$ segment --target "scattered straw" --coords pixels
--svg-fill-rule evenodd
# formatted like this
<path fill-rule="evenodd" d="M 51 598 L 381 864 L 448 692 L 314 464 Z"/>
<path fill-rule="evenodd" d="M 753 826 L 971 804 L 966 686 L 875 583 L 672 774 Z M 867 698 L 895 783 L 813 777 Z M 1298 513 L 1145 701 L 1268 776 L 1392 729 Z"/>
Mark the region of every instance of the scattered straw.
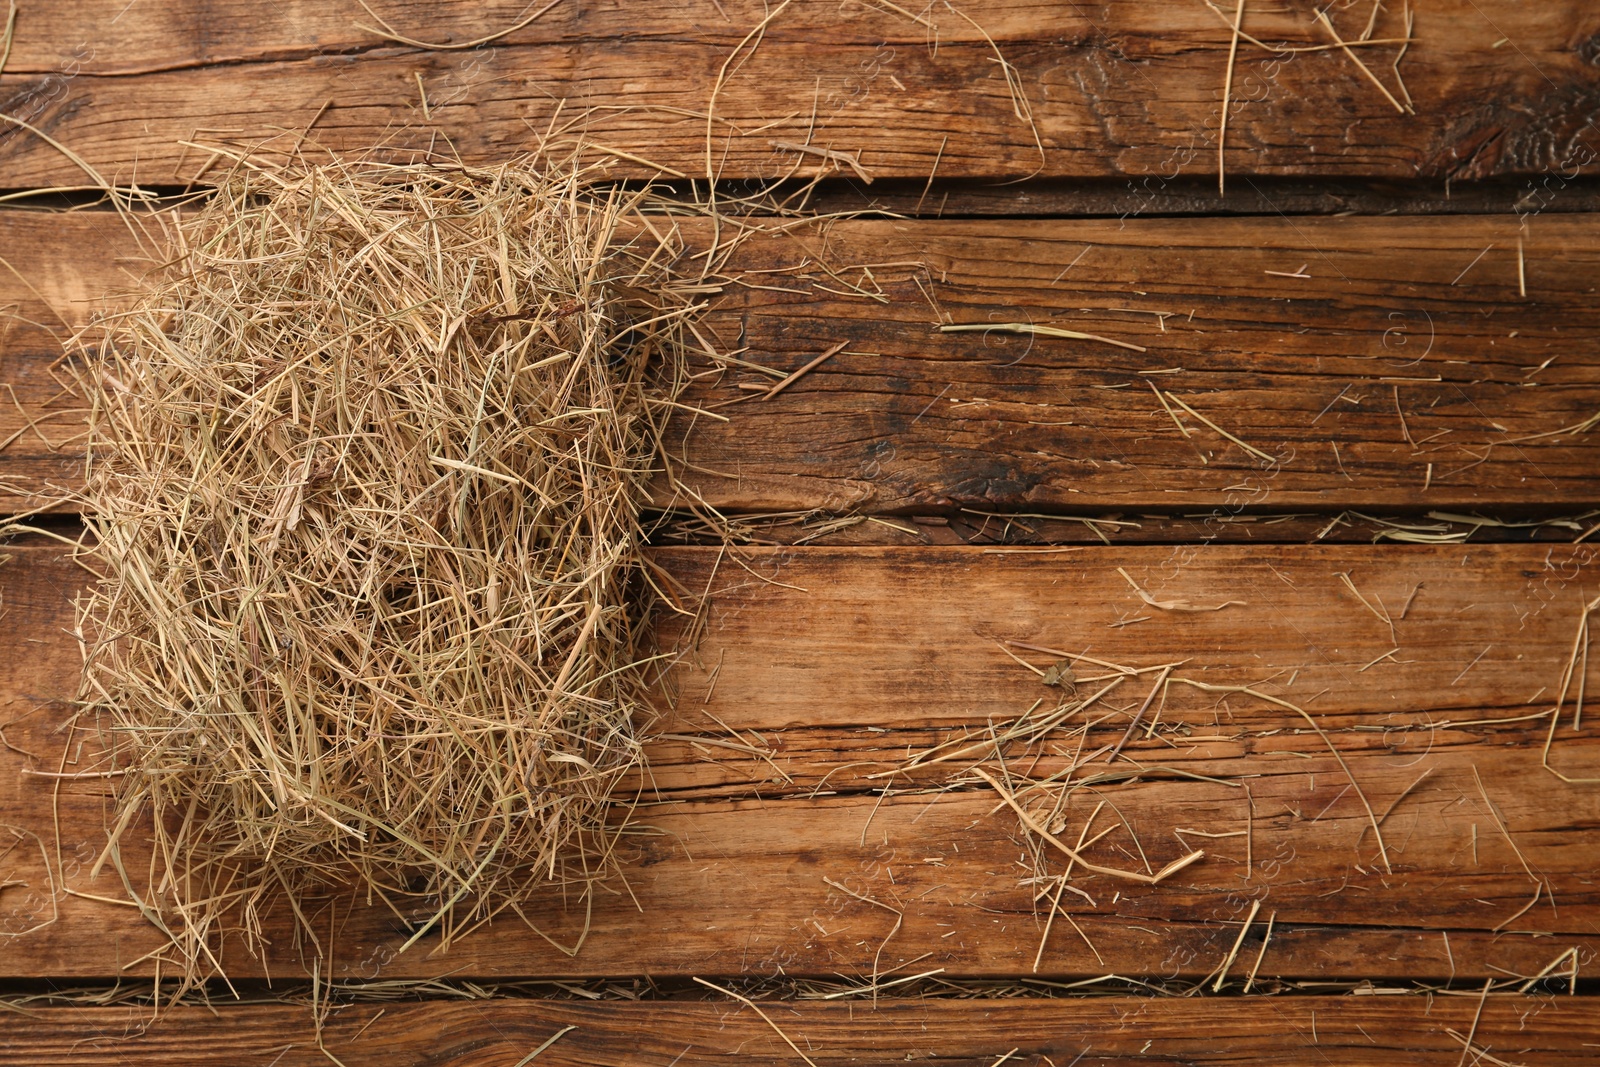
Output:
<path fill-rule="evenodd" d="M 708 203 L 714 210 L 716 201 L 716 189 L 715 180 L 720 174 L 720 169 L 716 164 L 713 148 L 713 139 L 717 101 L 723 87 L 731 73 L 736 70 L 755 53 L 768 27 L 792 4 L 794 0 L 785 0 L 767 12 L 759 23 L 748 32 L 729 54 L 720 66 L 710 94 L 705 115 L 706 122 L 705 139 L 705 175 L 711 182 L 708 191 Z M 750 51 L 741 58 L 748 45 Z"/>
<path fill-rule="evenodd" d="M 284 901 L 311 942 L 304 901 L 354 881 L 423 933 L 449 941 L 551 880 L 587 886 L 610 865 L 609 794 L 639 757 L 634 718 L 643 706 L 638 623 L 652 587 L 639 568 L 643 485 L 659 456 L 660 422 L 678 381 L 676 327 L 692 308 L 665 284 L 660 247 L 630 244 L 624 222 L 636 201 L 589 193 L 582 171 L 540 171 L 532 163 L 481 169 L 351 164 L 276 173 L 239 165 L 206 205 L 179 223 L 173 260 L 137 294 L 131 310 L 107 317 L 78 337 L 82 379 L 93 404 L 85 510 L 95 543 L 85 556 L 102 577 L 82 605 L 85 706 L 113 725 L 112 767 L 124 771 L 108 859 L 118 865 L 119 840 L 151 818 L 156 855 L 149 906 L 192 968 L 211 955 L 228 911 L 252 948 L 273 902 Z"/>
<path fill-rule="evenodd" d="M 1178 416 L 1165 395 L 1154 383 L 1146 379 L 1146 383 L 1155 395 L 1184 438 L 1191 437 L 1191 432 Z M 1206 462 L 1205 455 L 1201 453 L 1202 463 Z"/>
<path fill-rule="evenodd" d="M 1038 973 L 1054 920 L 1058 914 L 1067 921 L 1102 965 L 1105 961 L 1087 935 L 1069 914 L 1060 908 L 1060 901 L 1064 891 L 1070 888 L 1094 905 L 1093 900 L 1082 890 L 1068 885 L 1075 860 L 1069 860 L 1066 868 L 1056 879 L 1057 885 L 1032 967 L 1034 973 Z M 1085 821 L 1079 835 L 1075 848 L 1079 853 L 1117 828 L 1109 827 L 1091 839 L 1087 836 L 1105 803 L 1103 799 Z"/>
<path fill-rule="evenodd" d="M 31 838 L 38 849 L 45 884 L 29 887 L 49 901 L 49 917 L 32 916 L 36 921 L 20 929 L 0 932 L 0 941 L 22 938 L 54 923 L 59 919 L 60 900 L 63 894 L 71 892 L 58 884 L 54 871 L 60 868 L 59 857 L 56 867 L 52 868 L 45 840 L 32 830 L 0 822 L 0 830 L 5 831 L 0 837 L 0 858 L 7 856 L 14 850 L 25 845 L 25 839 Z M 0 892 L 6 888 L 27 886 L 29 883 L 0 878 Z"/>
<path fill-rule="evenodd" d="M 913 13 L 907 9 L 887 0 L 869 0 L 874 4 L 904 17 L 931 30 L 936 28 L 935 24 L 923 16 Z"/>
<path fill-rule="evenodd" d="M 415 78 L 419 92 L 419 104 L 425 121 L 432 121 L 432 116 L 421 72 L 417 71 L 415 74 Z"/>

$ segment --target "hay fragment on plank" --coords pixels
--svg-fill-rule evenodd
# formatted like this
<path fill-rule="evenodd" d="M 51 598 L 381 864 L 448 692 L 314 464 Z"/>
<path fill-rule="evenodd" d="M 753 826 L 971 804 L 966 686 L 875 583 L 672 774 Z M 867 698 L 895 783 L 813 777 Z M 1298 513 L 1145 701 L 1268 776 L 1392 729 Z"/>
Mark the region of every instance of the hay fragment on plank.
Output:
<path fill-rule="evenodd" d="M 661 421 L 681 381 L 678 327 L 693 308 L 671 289 L 669 240 L 626 220 L 637 201 L 595 191 L 580 170 L 549 171 L 527 162 L 490 169 L 351 163 L 273 172 L 241 164 L 205 204 L 175 223 L 173 259 L 136 293 L 128 310 L 106 316 L 75 339 L 85 391 L 91 398 L 86 562 L 101 575 L 82 603 L 85 711 L 110 727 L 120 784 L 107 859 L 115 863 L 153 828 L 154 859 L 143 901 L 193 975 L 218 972 L 223 926 L 258 949 L 269 912 L 293 916 L 297 935 L 324 950 L 310 901 L 353 881 L 415 931 L 453 939 L 552 881 L 588 884 L 608 867 L 617 828 L 607 809 L 620 778 L 638 763 L 643 694 L 641 631 L 652 585 L 641 569 L 644 483 L 659 466 Z"/>

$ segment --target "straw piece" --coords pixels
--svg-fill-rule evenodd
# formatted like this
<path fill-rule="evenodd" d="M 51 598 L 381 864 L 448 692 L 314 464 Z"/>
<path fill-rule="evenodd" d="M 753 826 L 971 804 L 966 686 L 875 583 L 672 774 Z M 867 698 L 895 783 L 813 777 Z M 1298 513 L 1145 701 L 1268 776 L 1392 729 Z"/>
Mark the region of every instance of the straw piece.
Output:
<path fill-rule="evenodd" d="M 730 997 L 749 1007 L 810 1067 L 817 1067 L 814 1061 L 804 1053 L 794 1041 L 752 1000 L 738 993 L 695 976 L 693 980 L 699 984 Z"/>
<path fill-rule="evenodd" d="M 796 381 L 844 349 L 849 341 L 843 341 L 835 344 L 813 359 L 766 390 L 761 397 L 762 400 L 770 400 L 786 389 Z"/>
<path fill-rule="evenodd" d="M 1176 394 L 1167 392 L 1164 397 L 1177 404 L 1194 417 L 1228 440 L 1252 455 L 1270 464 L 1277 462 L 1276 458 L 1262 450 L 1248 444 L 1236 436 L 1223 429 L 1215 423 L 1197 411 Z M 1162 395 L 1158 389 L 1158 396 Z"/>
<path fill-rule="evenodd" d="M 1213 994 L 1220 992 L 1225 981 L 1229 970 L 1237 958 L 1240 949 L 1252 923 L 1260 910 L 1260 899 L 1252 900 L 1251 908 L 1229 952 L 1218 969 L 1212 989 Z"/>
<path fill-rule="evenodd" d="M 1156 609 L 1178 613 L 1209 613 L 1223 610 L 1231 606 L 1248 606 L 1245 601 L 1231 600 L 1212 605 L 1197 605 L 1185 599 L 1167 600 L 1158 600 L 1141 587 L 1121 566 L 1117 570 L 1130 585 L 1145 604 Z"/>
<path fill-rule="evenodd" d="M 393 41 L 410 46 L 427 50 L 450 51 L 471 50 L 501 39 L 529 25 L 563 1 L 552 0 L 502 30 L 464 42 L 424 42 L 399 33 L 369 6 L 366 0 L 356 0 L 360 5 L 379 25 L 381 29 L 357 23 L 355 27 Z"/>
<path fill-rule="evenodd" d="M 945 333 L 979 332 L 983 333 L 994 332 L 1094 341 L 1142 353 L 1147 351 L 1146 347 L 1093 334 L 1056 327 L 1019 322 L 1004 323 L 942 324 L 938 326 L 939 331 Z"/>
<path fill-rule="evenodd" d="M 1156 884 L 1204 857 L 1204 850 L 1195 850 L 1169 863 L 1159 871 L 1149 874 L 1101 866 L 1088 861 L 1078 852 L 1053 835 L 1018 803 L 1013 793 L 981 768 L 973 767 L 970 771 L 991 786 L 1017 815 L 1027 828 L 1088 871 L 1145 884 Z"/>
<path fill-rule="evenodd" d="M 556 1032 L 518 1062 L 514 1067 L 525 1067 L 569 1032 L 578 1029 L 577 1024 L 569 1024 Z"/>
<path fill-rule="evenodd" d="M 1275 922 L 1276 910 L 1269 914 L 1269 920 L 1257 956 L 1245 983 L 1243 990 L 1244 994 L 1249 994 L 1252 989 L 1267 949 Z"/>
<path fill-rule="evenodd" d="M 815 155 L 835 164 L 842 163 L 850 168 L 867 185 L 873 184 L 874 177 L 862 167 L 859 157 L 859 152 L 853 154 L 812 145 L 786 141 L 769 141 L 770 146 L 778 150 L 801 154 Z"/>
<path fill-rule="evenodd" d="M 1231 24 L 1230 48 L 1226 65 L 1221 110 L 1219 121 L 1217 150 L 1218 156 L 1218 190 L 1219 196 L 1225 195 L 1225 150 L 1228 116 L 1231 100 L 1231 93 L 1237 54 L 1240 41 L 1246 0 L 1238 0 L 1237 9 Z"/>
<path fill-rule="evenodd" d="M 1386 873 L 1392 873 L 1387 847 L 1382 836 L 1380 822 L 1343 755 L 1323 728 L 1310 713 L 1300 706 L 1262 692 L 1250 686 L 1230 685 L 1217 685 L 1183 677 L 1175 677 L 1174 680 L 1205 692 L 1226 693 L 1241 693 L 1294 712 L 1302 718 L 1322 740 L 1344 772 L 1351 786 L 1366 811 Z"/>
<path fill-rule="evenodd" d="M 2 75 L 9 60 L 14 40 L 15 26 L 18 10 L 16 0 L 9 0 L 7 17 L 3 33 L 3 44 L 0 44 L 0 73 Z"/>
<path fill-rule="evenodd" d="M 1382 82 L 1349 46 L 1351 44 L 1342 39 L 1324 11 L 1319 9 L 1315 16 L 1332 37 L 1334 42 L 1355 65 L 1364 76 L 1375 85 L 1386 100 L 1401 114 L 1407 114 L 1407 108 L 1399 102 Z"/>

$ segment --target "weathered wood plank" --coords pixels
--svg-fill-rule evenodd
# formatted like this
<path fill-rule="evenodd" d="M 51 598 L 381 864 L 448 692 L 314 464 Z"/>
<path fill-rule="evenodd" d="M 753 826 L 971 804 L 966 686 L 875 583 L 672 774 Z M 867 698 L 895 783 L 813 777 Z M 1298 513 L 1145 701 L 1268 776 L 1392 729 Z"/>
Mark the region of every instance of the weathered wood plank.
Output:
<path fill-rule="evenodd" d="M 1013 0 L 962 13 L 946 5 L 909 5 L 915 20 L 882 5 L 810 2 L 766 8 L 749 0 L 674 5 L 643 20 L 629 5 L 560 3 L 531 25 L 475 50 L 435 51 L 403 46 L 357 27 L 375 20 L 357 5 L 203 0 L 122 9 L 114 0 L 78 0 L 23 9 L 0 110 L 39 126 L 118 180 L 160 184 L 194 176 L 202 158 L 177 146 L 197 133 L 291 151 L 299 130 L 318 117 L 315 141 L 339 150 L 448 141 L 465 159 L 496 159 L 564 120 L 601 141 L 692 175 L 708 171 L 705 117 L 721 73 L 710 169 L 728 177 L 776 177 L 798 162 L 771 142 L 797 142 L 856 154 L 870 175 L 923 177 L 935 168 L 945 176 L 1132 176 L 1154 180 L 1214 173 L 1223 81 L 1231 37 L 1227 22 L 1199 4 L 1115 0 L 1063 10 L 1034 0 Z M 1597 158 L 1587 121 L 1600 95 L 1591 63 L 1598 47 L 1585 4 L 1446 1 L 1418 11 L 1413 40 L 1396 79 L 1397 42 L 1359 49 L 1382 91 L 1339 49 L 1296 53 L 1240 48 L 1229 102 L 1228 169 L 1237 176 L 1307 174 L 1466 179 L 1497 175 L 1571 175 Z M 385 3 L 377 11 L 405 37 L 462 44 L 515 25 L 522 5 Z M 6 134 L 0 152 L 0 186 L 78 183 L 83 177 L 65 157 L 31 136 Z M 1334 37 L 1314 19 L 1315 5 L 1298 2 L 1250 14 L 1245 31 L 1264 41 L 1325 48 Z M 1403 11 L 1383 11 L 1373 35 L 1386 42 L 1405 36 Z M 1367 13 L 1343 10 L 1332 16 L 1343 38 L 1360 37 Z M 727 60 L 770 11 L 759 45 Z"/>
<path fill-rule="evenodd" d="M 1478 997 L 1331 997 L 1257 998 L 1246 1002 L 1118 997 L 1064 1000 L 942 1000 L 835 1003 L 766 1002 L 762 1010 L 815 1064 L 934 1062 L 951 1067 L 990 1067 L 1010 1051 L 1012 1063 L 1092 1066 L 1144 1063 L 1289 1067 L 1300 1064 L 1457 1065 L 1469 1033 L 1473 1052 L 1532 1067 L 1589 1064 L 1600 1023 L 1600 1006 L 1593 997 L 1496 996 L 1479 1005 Z M 49 1008 L 0 1018 L 0 1062 L 46 1067 L 104 1064 L 109 1056 L 126 1067 L 271 1063 L 278 1067 L 318 1067 L 329 1062 L 317 1039 L 347 1067 L 423 1063 L 438 1067 L 512 1067 L 557 1035 L 538 1057 L 540 1065 L 696 1065 L 738 1062 L 800 1063 L 781 1037 L 749 1008 L 734 1003 L 501 1001 L 356 1004 L 333 1009 L 318 1035 L 306 1006 L 252 1005 L 170 1009 L 153 1021 L 148 1008 Z"/>
<path fill-rule="evenodd" d="M 753 554 L 745 563 L 774 586 L 727 562 L 713 583 L 714 550 L 661 550 L 655 557 L 691 588 L 716 590 L 699 664 L 682 667 L 661 730 L 696 739 L 656 742 L 639 822 L 653 831 L 628 843 L 628 894 L 598 896 L 587 944 L 574 960 L 514 924 L 463 940 L 443 957 L 395 953 L 409 932 L 394 916 L 340 903 L 336 978 L 513 975 L 859 974 L 902 964 L 973 977 L 1031 973 L 1045 926 L 1033 900 L 1032 861 L 1018 823 L 976 779 L 943 793 L 961 760 L 892 785 L 870 777 L 929 744 L 1011 719 L 1050 690 L 996 647 L 997 639 L 1039 643 L 1139 665 L 1189 658 L 1180 674 L 1216 685 L 1248 685 L 1308 708 L 1342 754 L 1360 792 L 1308 724 L 1284 708 L 1238 694 L 1172 694 L 1154 737 L 1132 737 L 1126 749 L 1143 779 L 1086 786 L 1064 811 L 1075 829 L 1101 798 L 1114 803 L 1157 868 L 1188 850 L 1174 829 L 1242 837 L 1187 837 L 1210 854 L 1159 886 L 1131 886 L 1096 874 L 1066 904 L 1085 940 L 1056 923 L 1039 974 L 1202 977 L 1223 959 L 1252 900 L 1277 917 L 1261 975 L 1449 978 L 1535 972 L 1568 947 L 1600 951 L 1592 870 L 1600 832 L 1600 790 L 1559 782 L 1540 767 L 1544 708 L 1569 656 L 1581 589 L 1592 586 L 1600 548 L 1499 545 L 1372 549 L 1099 549 L 1027 554 L 958 550 L 786 550 Z M 58 920 L 13 941 L 2 965 L 9 975 L 108 976 L 160 945 L 136 913 L 50 889 L 121 895 L 114 879 L 87 880 L 105 819 L 98 781 L 61 787 L 62 854 L 51 883 L 31 837 L 9 854 L 7 878 L 26 882 L 0 896 L 0 929 L 17 934 L 57 914 Z M 54 765 L 75 672 L 68 602 L 79 579 L 47 549 L 20 549 L 0 575 L 3 644 L 22 649 L 5 682 L 7 752 L 0 754 L 0 804 L 17 827 L 53 838 L 52 788 L 21 769 Z M 1082 734 L 1060 729 L 1038 750 L 1009 749 L 1007 766 L 1043 777 L 1086 753 L 1096 771 L 1148 686 L 1132 681 L 1090 712 L 1112 717 Z M 527 914 L 560 939 L 583 925 L 583 909 L 552 894 L 533 901 Z M 1568 774 L 1595 774 L 1600 742 L 1563 728 L 1554 759 Z M 1147 609 L 1117 571 L 1120 566 L 1156 598 L 1245 604 L 1195 615 Z M 237 958 L 239 974 L 299 974 L 299 951 L 281 937 L 263 961 Z M 1107 866 L 1136 866 L 1133 839 L 1119 832 L 1091 853 Z M 902 910 L 905 925 L 887 945 L 885 913 L 838 891 L 827 879 Z M 1375 846 L 1362 796 L 1385 820 L 1389 872 Z M 1340 571 L 1396 623 L 1394 633 L 1342 585 Z M 767 759 L 727 749 L 730 729 Z M 1260 949 L 1259 921 L 1245 944 Z"/>
<path fill-rule="evenodd" d="M 1592 280 L 1600 273 L 1600 217 L 1550 217 L 1520 227 L 1516 218 L 1171 219 L 1033 222 L 852 221 L 784 238 L 754 238 L 739 248 L 704 330 L 743 358 L 787 372 L 841 339 L 850 347 L 773 400 L 738 402 L 754 373 L 741 369 L 698 385 L 688 398 L 730 417 L 728 424 L 699 419 L 680 447 L 702 498 L 721 509 L 1064 511 L 1218 509 L 1219 522 L 1244 510 L 1569 508 L 1578 512 L 1600 503 L 1594 472 L 1600 464 L 1600 367 L 1573 348 L 1600 330 Z M 73 407 L 51 369 L 58 342 L 39 326 L 77 318 L 140 265 L 110 215 L 0 214 L 0 242 L 14 271 L 0 271 L 0 304 L 18 307 L 0 344 L 0 376 L 15 392 L 16 404 L 0 403 L 0 483 L 29 506 L 78 481 Z M 1088 342 L 997 334 L 938 334 L 931 325 L 940 316 L 959 324 L 1047 322 L 1145 347 L 1144 353 Z M 880 295 L 881 302 L 845 292 L 841 280 Z M 835 278 L 814 264 L 825 248 Z"/>
<path fill-rule="evenodd" d="M 1593 438 L 1554 431 L 1586 426 L 1600 405 L 1595 367 L 1561 355 L 1577 322 L 1588 322 L 1587 265 L 1569 287 L 1551 275 L 1591 256 L 1563 239 L 1589 227 L 1548 220 L 1520 245 L 1512 220 L 1274 220 L 974 224 L 858 223 L 830 229 L 828 248 L 836 263 L 921 262 L 925 279 L 876 268 L 885 303 L 837 301 L 814 287 L 839 284 L 818 278 L 809 296 L 751 290 L 735 338 L 787 370 L 841 335 L 852 347 L 776 401 L 721 409 L 733 422 L 696 425 L 691 457 L 735 483 L 734 493 L 756 507 L 1117 507 L 1145 505 L 1373 507 L 1449 501 L 1453 507 L 1593 498 Z M 1144 346 L 1143 354 L 1099 344 L 1003 335 L 931 334 L 934 302 L 955 323 L 1044 322 Z M 1528 301 L 1518 295 L 1518 247 L 1529 279 Z"/>
<path fill-rule="evenodd" d="M 800 775 L 827 774 L 834 788 L 868 788 L 877 764 L 843 776 L 817 753 L 839 745 L 842 761 L 889 760 L 909 739 L 877 740 L 859 735 L 867 727 L 928 735 L 1011 719 L 1039 699 L 1061 697 L 1008 655 L 1001 643 L 1013 640 L 1137 666 L 1189 659 L 1182 675 L 1250 686 L 1310 708 L 1348 749 L 1411 761 L 1430 748 L 1498 746 L 1546 723 L 1458 726 L 1471 720 L 1530 716 L 1548 707 L 1561 683 L 1584 595 L 1600 572 L 1600 545 L 1080 547 L 1042 551 L 945 547 L 753 550 L 740 567 L 714 549 L 657 549 L 651 554 L 694 595 L 710 587 L 710 620 L 699 643 L 668 677 L 659 732 L 726 737 L 725 729 L 816 733 L 795 758 L 782 742 L 773 750 Z M 30 654 L 13 662 L 6 683 L 9 699 L 42 711 L 11 728 L 14 745 L 51 744 L 50 709 L 72 699 L 79 666 L 72 603 L 85 577 L 51 548 L 25 547 L 0 572 L 0 633 Z M 1166 695 L 1163 721 L 1184 740 L 1200 729 L 1217 736 L 1176 749 L 1151 737 L 1131 738 L 1125 751 L 1159 763 L 1178 759 L 1202 774 L 1251 756 L 1285 724 L 1284 709 L 1243 698 L 1225 700 L 1175 687 Z M 658 762 L 654 785 L 678 798 L 729 779 L 707 770 L 680 771 L 666 779 Z M 1157 600 L 1207 606 L 1238 600 L 1222 611 L 1172 612 L 1145 605 L 1129 578 Z M 1141 701 L 1144 686 L 1130 680 L 1109 699 L 1118 707 Z M 1054 657 L 1014 644 L 1013 652 L 1044 668 Z M 677 649 L 680 629 L 670 617 L 662 623 L 664 646 Z M 767 783 L 774 769 L 758 760 L 746 782 Z M 1305 751 L 1303 735 L 1291 730 L 1290 748 Z M 725 767 L 744 767 L 730 749 Z"/>

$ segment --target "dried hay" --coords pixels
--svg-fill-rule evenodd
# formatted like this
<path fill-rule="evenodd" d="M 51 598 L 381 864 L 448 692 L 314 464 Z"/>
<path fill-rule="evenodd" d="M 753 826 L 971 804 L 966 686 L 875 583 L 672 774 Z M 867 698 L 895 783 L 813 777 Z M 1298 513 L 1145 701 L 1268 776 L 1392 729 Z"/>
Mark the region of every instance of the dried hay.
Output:
<path fill-rule="evenodd" d="M 173 226 L 176 253 L 124 312 L 106 316 L 77 339 L 91 399 L 87 561 L 101 576 L 83 603 L 85 710 L 111 725 L 120 784 L 108 857 L 123 870 L 119 843 L 152 824 L 155 844 L 145 912 L 166 929 L 190 975 L 219 970 L 224 922 L 258 948 L 266 914 L 285 901 L 311 942 L 309 900 L 354 880 L 420 935 L 431 930 L 448 942 L 551 881 L 588 883 L 607 868 L 617 827 L 607 808 L 620 777 L 639 762 L 641 623 L 653 587 L 640 559 L 644 481 L 659 467 L 661 420 L 682 379 L 677 329 L 693 308 L 670 288 L 668 242 L 626 221 L 638 195 L 596 193 L 579 168 L 544 172 L 527 162 L 490 169 L 351 163 L 275 172 L 240 164 L 205 205 Z"/>

